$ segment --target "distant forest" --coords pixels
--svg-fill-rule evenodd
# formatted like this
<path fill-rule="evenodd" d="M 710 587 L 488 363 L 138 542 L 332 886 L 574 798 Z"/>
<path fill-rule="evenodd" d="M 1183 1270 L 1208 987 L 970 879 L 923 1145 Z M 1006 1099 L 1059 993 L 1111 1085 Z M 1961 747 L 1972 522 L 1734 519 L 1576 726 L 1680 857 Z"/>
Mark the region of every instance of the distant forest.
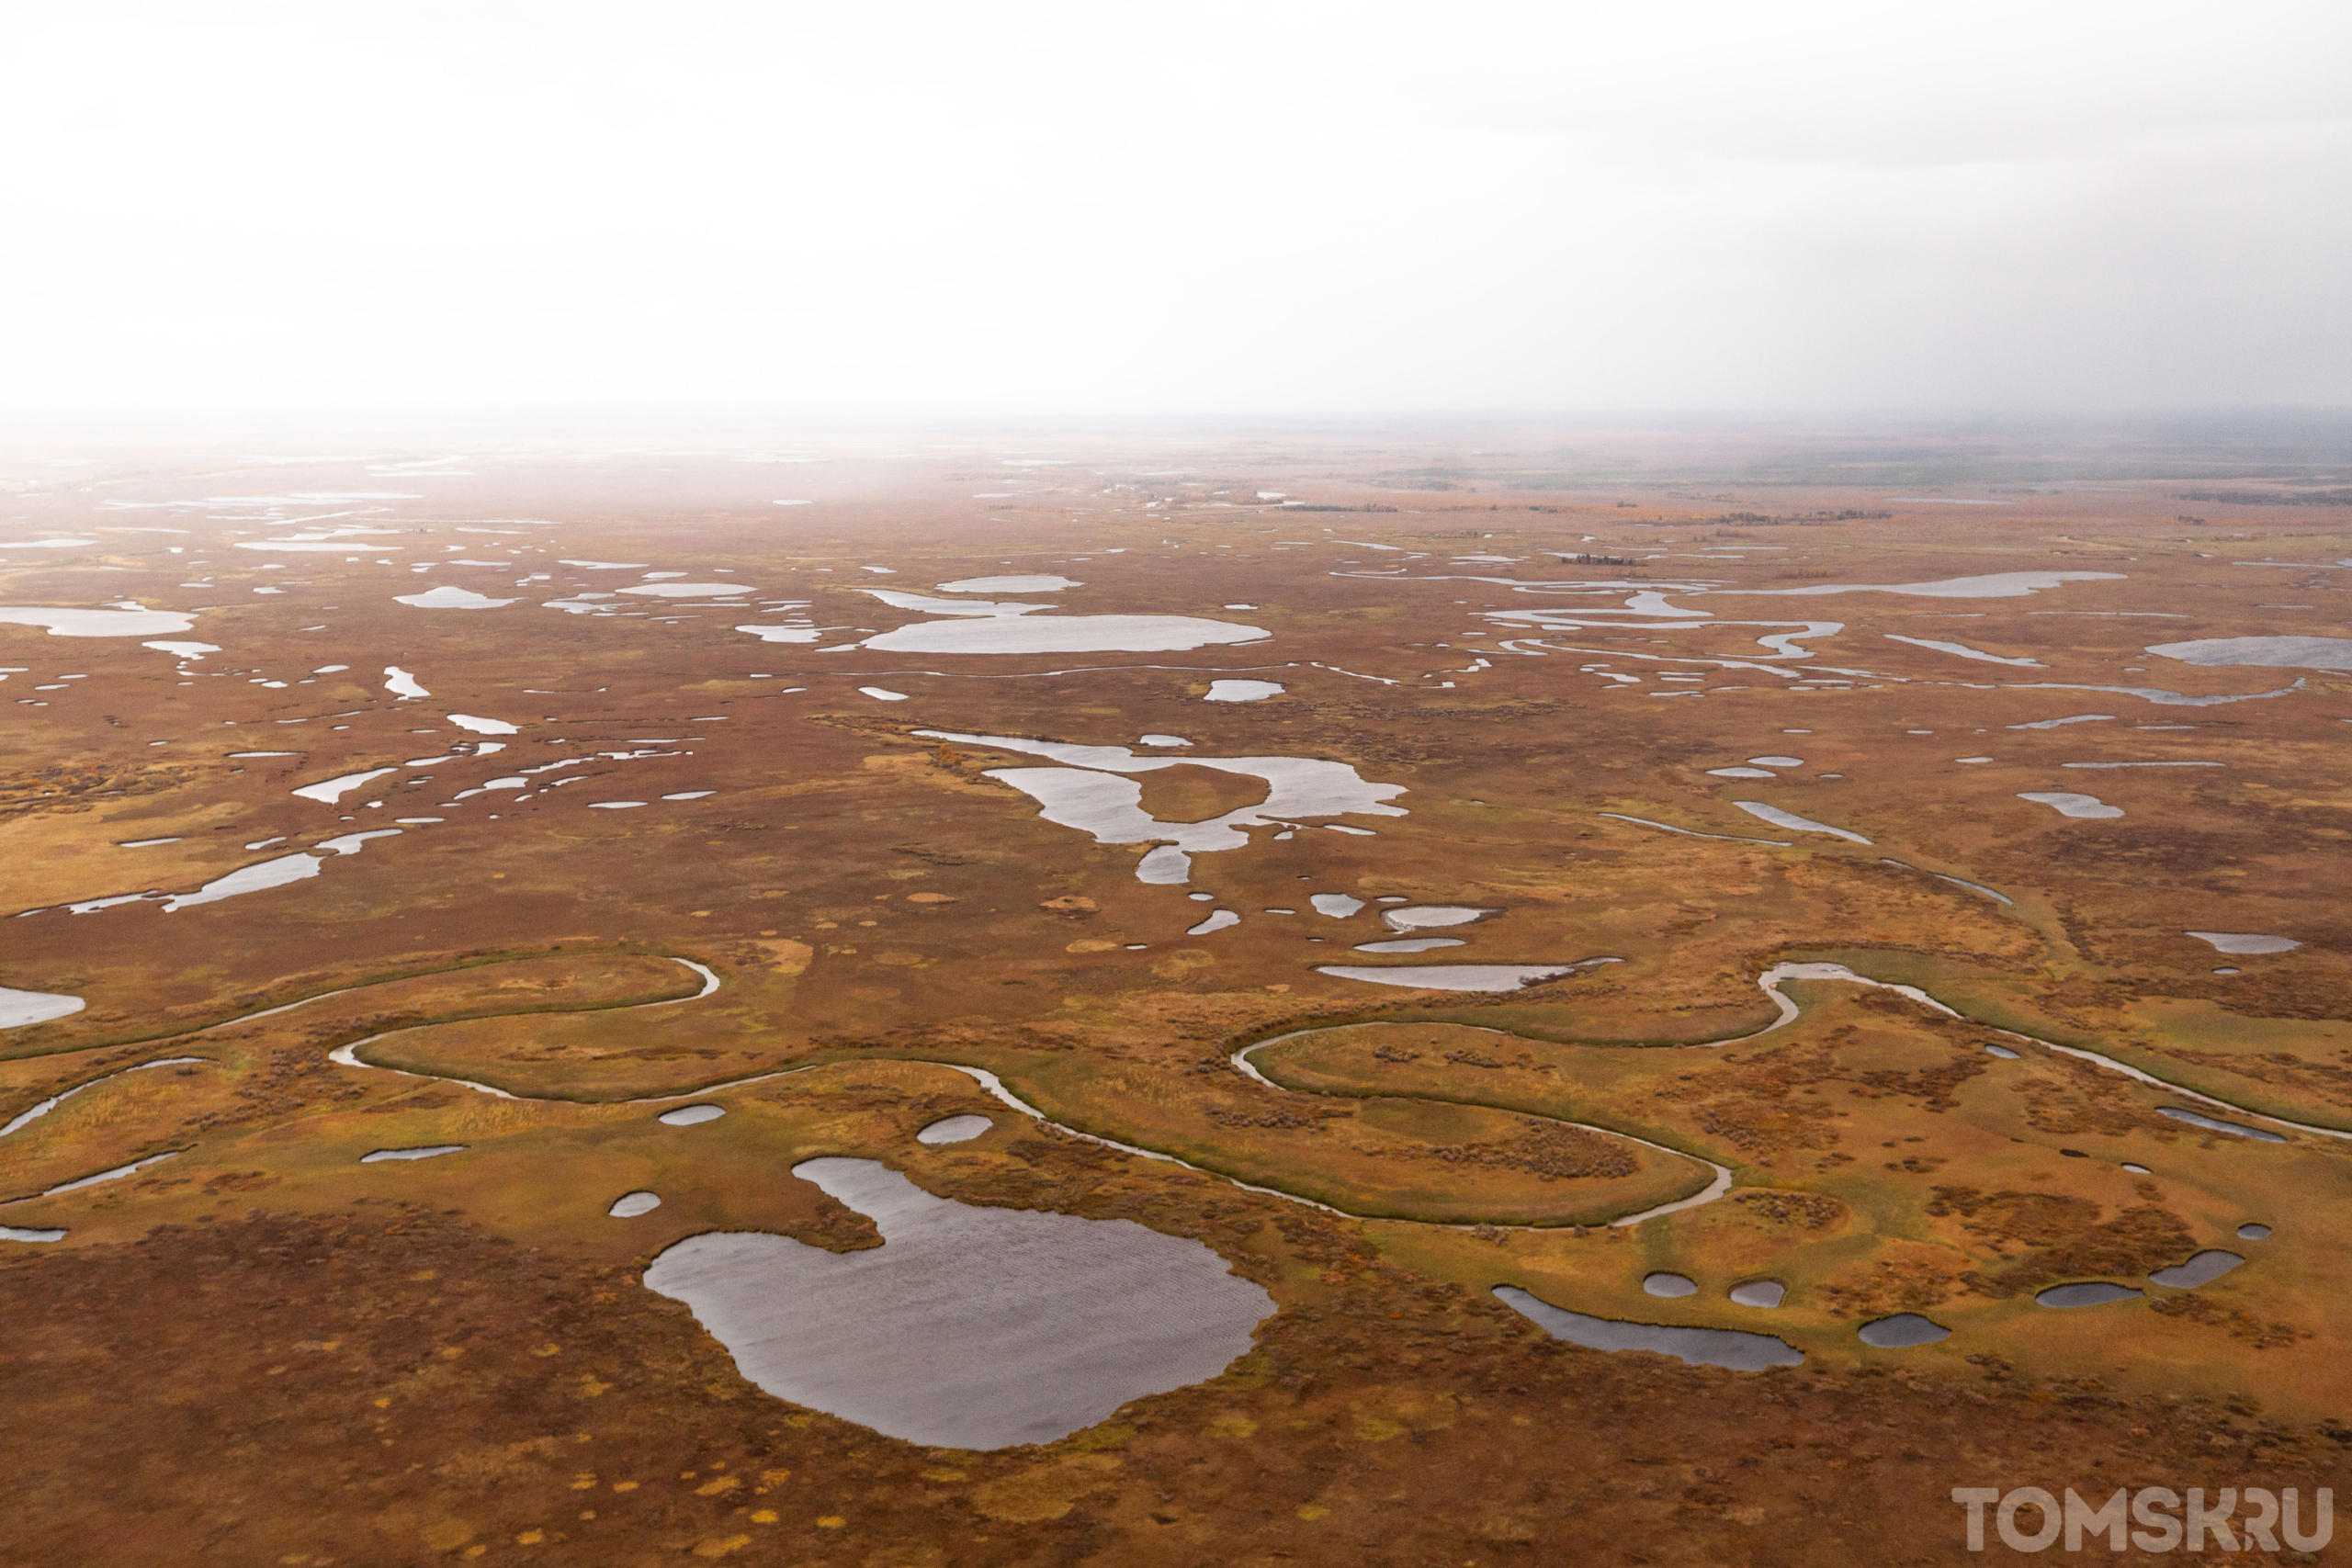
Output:
<path fill-rule="evenodd" d="M 2352 488 L 2327 491 L 2204 491 L 2175 492 L 2175 499 L 2233 505 L 2352 505 Z"/>

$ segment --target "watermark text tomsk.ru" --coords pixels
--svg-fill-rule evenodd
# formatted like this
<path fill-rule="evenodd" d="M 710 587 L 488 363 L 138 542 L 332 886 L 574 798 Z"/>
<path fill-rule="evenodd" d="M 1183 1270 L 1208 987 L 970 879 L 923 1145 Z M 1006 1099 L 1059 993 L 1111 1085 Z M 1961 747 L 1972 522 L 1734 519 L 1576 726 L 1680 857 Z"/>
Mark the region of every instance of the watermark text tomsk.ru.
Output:
<path fill-rule="evenodd" d="M 2145 1552 L 2225 1551 L 2253 1550 L 2315 1552 L 2332 1540 L 2332 1489 L 2316 1489 L 2309 1532 L 2304 1529 L 2298 1490 L 2221 1487 L 2209 1505 L 2204 1488 L 2189 1487 L 2185 1495 L 2168 1487 L 2118 1488 L 2101 1503 L 2087 1502 L 2068 1487 L 2061 1499 L 2041 1487 L 2025 1486 L 2006 1491 L 1992 1487 L 1954 1487 L 1951 1497 L 1965 1509 L 1966 1547 L 1973 1552 L 1985 1550 L 1987 1511 L 2000 1541 L 2020 1552 L 2038 1552 L 2061 1543 L 2067 1552 L 2102 1545 L 2119 1552 L 2129 1544 Z"/>

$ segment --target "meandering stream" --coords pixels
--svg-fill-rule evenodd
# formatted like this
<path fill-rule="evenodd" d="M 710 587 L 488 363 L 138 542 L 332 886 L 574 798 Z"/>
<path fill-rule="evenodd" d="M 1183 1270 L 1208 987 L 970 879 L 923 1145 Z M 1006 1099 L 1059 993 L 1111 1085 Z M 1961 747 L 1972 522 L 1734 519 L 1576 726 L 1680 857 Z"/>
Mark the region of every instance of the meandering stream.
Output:
<path fill-rule="evenodd" d="M 994 1071 L 963 1063 L 919 1058 L 891 1058 L 962 1073 L 997 1101 L 1040 1124 L 1071 1137 L 1146 1159 L 1170 1164 L 1250 1191 L 1344 1217 L 1466 1228 L 1458 1223 L 1400 1221 L 1387 1215 L 1362 1214 L 1297 1193 L 1252 1182 L 1174 1155 L 1076 1128 L 1057 1121 L 1012 1090 Z M 1758 976 L 1758 985 L 1778 1007 L 1781 1016 L 1763 1029 L 1719 1041 L 1659 1049 L 1709 1049 L 1752 1041 L 1777 1031 L 1800 1017 L 1801 1008 L 1781 988 L 1788 980 L 1838 981 L 1893 991 L 1948 1018 L 1966 1018 L 1917 987 L 1872 979 L 1838 963 L 1777 963 Z M 1980 1025 L 1989 1032 L 2085 1061 L 2200 1104 L 2306 1134 L 2351 1140 L 2352 1132 L 2282 1118 L 2173 1083 L 2095 1050 L 2062 1044 L 1995 1025 Z M 1629 1142 L 1651 1151 L 1698 1160 L 1714 1174 L 1707 1188 L 1693 1195 L 1617 1217 L 1609 1224 L 1623 1227 L 1718 1201 L 1733 1190 L 1734 1172 L 1726 1166 L 1613 1128 L 1521 1110 L 1514 1113 Z M 427 1022 L 380 1032 L 335 1048 L 327 1055 L 336 1065 L 458 1087 L 518 1103 L 577 1104 L 565 1097 L 522 1095 L 480 1080 L 384 1066 L 362 1059 L 360 1050 L 393 1035 L 437 1025 Z M 660 1095 L 634 1097 L 617 1103 L 652 1105 L 707 1100 L 715 1095 L 833 1064 L 813 1064 L 765 1072 Z M 1320 1092 L 1293 1089 L 1269 1078 L 1250 1059 L 1258 1051 L 1345 1025 L 1327 1025 L 1285 1032 L 1239 1047 L 1227 1057 L 1235 1070 L 1272 1093 L 1309 1095 Z M 196 1059 L 174 1056 L 121 1069 L 53 1094 L 0 1127 L 0 1137 L 17 1133 L 62 1100 L 124 1073 Z M 696 993 L 603 1010 L 622 1011 L 673 1006 L 707 998 L 721 989 L 721 977 L 705 964 L 672 955 L 669 959 L 700 976 L 704 984 Z M 258 1021 L 366 987 L 350 987 L 223 1020 L 209 1029 Z M 1435 1103 L 1475 1104 L 1434 1096 L 1408 1096 Z M 1557 1227 L 1506 1224 L 1493 1227 L 1518 1231 Z"/>

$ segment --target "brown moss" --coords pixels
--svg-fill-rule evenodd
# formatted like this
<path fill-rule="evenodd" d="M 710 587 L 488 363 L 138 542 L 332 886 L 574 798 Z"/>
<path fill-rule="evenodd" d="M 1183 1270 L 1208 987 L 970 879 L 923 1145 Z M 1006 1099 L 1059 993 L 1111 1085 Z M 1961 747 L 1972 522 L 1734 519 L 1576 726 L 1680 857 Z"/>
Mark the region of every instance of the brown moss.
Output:
<path fill-rule="evenodd" d="M 1732 1192 L 1727 1199 L 1745 1216 L 1761 1224 L 1811 1231 L 1826 1230 L 1838 1224 L 1848 1216 L 1847 1205 L 1827 1195 L 1776 1190 L 1747 1190 Z"/>
<path fill-rule="evenodd" d="M 1612 1179 L 1632 1176 L 1640 1163 L 1625 1142 L 1555 1122 L 1521 1118 L 1517 1134 L 1507 1142 L 1462 1145 L 1418 1145 L 1375 1151 L 1382 1156 L 1528 1172 L 1546 1181 L 1587 1178 Z"/>
<path fill-rule="evenodd" d="M 2244 1342 L 2257 1349 L 2282 1348 L 2312 1337 L 2312 1330 L 2299 1328 L 2281 1320 L 2258 1318 L 2241 1308 L 2192 1293 L 2162 1296 L 2150 1303 L 2151 1310 L 2170 1319 L 2225 1329 L 2232 1339 Z"/>
<path fill-rule="evenodd" d="M 2008 1190 L 1986 1194 L 1966 1187 L 1937 1187 L 1926 1212 L 1934 1216 L 1956 1216 L 1964 1231 L 1997 1244 L 2019 1243 L 2030 1250 L 2015 1264 L 1990 1271 L 1970 1270 L 1961 1276 L 1976 1293 L 2002 1300 L 2064 1280 L 2099 1276 L 2136 1279 L 2177 1260 L 2194 1246 L 2192 1234 L 2182 1217 L 2156 1204 L 2143 1203 L 2122 1209 L 2111 1218 L 2100 1220 L 2098 1205 L 2078 1197 Z"/>

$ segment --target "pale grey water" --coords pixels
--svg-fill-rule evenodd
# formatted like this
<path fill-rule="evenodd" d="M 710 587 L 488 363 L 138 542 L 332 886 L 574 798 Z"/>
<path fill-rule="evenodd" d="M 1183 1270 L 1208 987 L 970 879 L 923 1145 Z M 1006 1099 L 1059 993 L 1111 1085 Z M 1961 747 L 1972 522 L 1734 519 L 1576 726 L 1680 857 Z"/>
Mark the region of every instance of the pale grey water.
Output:
<path fill-rule="evenodd" d="M 1972 659 L 1982 665 L 2014 665 L 2021 670 L 2043 670 L 2050 667 L 2038 659 L 2004 659 L 2001 653 L 1987 653 L 1984 649 L 1973 649 L 1965 642 L 1942 642 L 1935 637 L 1900 637 L 1894 632 L 1882 632 L 1887 642 L 1905 642 L 1916 649 L 1929 649 L 1937 653 L 1952 653 L 1955 659 Z"/>
<path fill-rule="evenodd" d="M 399 1148 L 379 1149 L 362 1156 L 360 1163 L 376 1163 L 421 1160 L 463 1151 L 468 1146 L 455 1144 Z"/>
<path fill-rule="evenodd" d="M 647 1288 L 688 1303 L 699 1321 L 730 1350 L 743 1374 L 768 1393 L 915 1443 L 977 1450 L 1050 1441 L 1105 1419 L 1128 1401 L 1213 1378 L 1251 1347 L 1253 1327 L 1276 1309 L 1272 1299 L 1200 1242 L 1163 1235 L 1129 1221 L 977 1207 L 930 1195 L 876 1161 L 826 1156 L 800 1163 L 792 1172 L 876 1222 L 884 1246 L 839 1255 L 765 1233 L 707 1233 L 667 1248 L 645 1272 Z"/>
<path fill-rule="evenodd" d="M 1502 992 L 1518 990 L 1528 984 L 1572 973 L 1581 965 L 1572 964 L 1561 965 L 1430 965 L 1383 967 L 1334 965 L 1316 967 L 1317 973 L 1370 983 L 1453 991 Z"/>
<path fill-rule="evenodd" d="M 1919 1314 L 1907 1313 L 1891 1315 L 1860 1325 L 1857 1333 L 1865 1344 L 1877 1348 L 1906 1348 L 1939 1342 L 1950 1336 L 1951 1330 Z"/>
<path fill-rule="evenodd" d="M 1986 1053 L 2006 1060 L 2018 1060 L 2021 1055 L 2013 1049 L 1995 1043 L 1985 1043 L 1983 1048 Z"/>
<path fill-rule="evenodd" d="M 1926 874 L 1989 897 L 2004 905 L 2013 906 L 2015 900 L 1991 887 L 1960 877 L 1930 872 L 1888 857 L 1882 857 L 1882 863 L 1893 865 L 1907 870 L 1921 871 Z"/>
<path fill-rule="evenodd" d="M 2249 1222 L 2238 1227 L 2235 1234 L 2240 1239 L 2250 1240 L 2260 1240 L 2267 1238 L 2272 1233 L 2272 1227 L 2263 1224 Z"/>
<path fill-rule="evenodd" d="M 1685 1275 L 1668 1271 L 1655 1271 L 1644 1277 L 1643 1285 L 1645 1292 L 1655 1297 L 1676 1299 L 1690 1296 L 1696 1292 L 1697 1283 Z"/>
<path fill-rule="evenodd" d="M 2095 796 L 2076 792 L 2023 792 L 2018 797 L 2052 807 L 2068 818 L 2098 819 L 2121 818 L 2124 814 L 2122 809 L 2102 802 Z"/>
<path fill-rule="evenodd" d="M 1555 1306 L 1519 1287 L 1506 1284 L 1493 1287 L 1493 1295 L 1559 1339 L 1600 1351 L 1644 1350 L 1674 1357 L 1694 1365 L 1712 1365 L 1747 1371 L 1804 1363 L 1803 1353 L 1778 1337 L 1747 1331 L 1637 1323 L 1591 1316 Z"/>
<path fill-rule="evenodd" d="M 2162 688 L 2127 687 L 2063 682 L 2003 682 L 2003 689 L 2081 691 L 2132 695 L 2159 705 L 2178 705 L 2204 707 L 2288 696 L 2305 688 L 2307 678 L 2301 677 L 2287 686 L 2260 693 L 2188 696 Z"/>
<path fill-rule="evenodd" d="M 1257 640 L 1267 635 L 1263 628 L 1199 617 L 1145 615 L 1024 615 L 966 617 L 910 624 L 866 639 L 864 646 L 878 650 L 944 654 L 1041 654 L 1110 651 L 1185 651 L 1211 645 Z M 1216 687 L 1272 685 L 1256 682 L 1214 682 L 1209 700 L 1245 701 L 1281 691 L 1254 693 L 1246 696 L 1218 696 Z"/>
<path fill-rule="evenodd" d="M 175 1056 L 133 1065 L 71 1087 L 35 1103 L 0 1127 L 0 1137 L 6 1137 L 50 1112 L 64 1100 L 127 1074 L 168 1066 L 208 1063 L 210 1059 L 198 1056 Z"/>
<path fill-rule="evenodd" d="M 45 1190 L 37 1196 L 42 1197 L 58 1196 L 127 1178 L 158 1163 L 175 1157 L 186 1150 L 168 1150 L 135 1160 L 127 1164 L 66 1181 Z"/>
<path fill-rule="evenodd" d="M 2007 598 L 2026 596 L 2072 581 L 2121 581 L 2126 574 L 2083 571 L 2021 570 L 1901 584 L 1827 584 L 1806 588 L 1730 591 L 1744 596 L 1805 597 L 1868 592 L 1941 598 Z M 1894 498 L 1928 501 L 1936 498 Z"/>
<path fill-rule="evenodd" d="M 2220 952 L 2232 954 L 2258 954 L 2280 953 L 2293 950 L 2302 945 L 2298 940 L 2267 934 L 2192 931 L 2184 933 L 2205 942 Z"/>
<path fill-rule="evenodd" d="M 153 637 L 192 630 L 196 612 L 177 612 L 145 609 L 0 606 L 0 623 L 47 627 L 49 635 L 69 637 Z"/>
<path fill-rule="evenodd" d="M 2147 653 L 2206 667 L 2241 666 L 2309 668 L 2335 671 L 2352 671 L 2352 639 L 2300 636 L 2255 636 L 2228 638 L 2204 639 L 2147 646 Z"/>
<path fill-rule="evenodd" d="M 970 578 L 938 584 L 940 591 L 949 592 L 1047 592 L 1082 586 L 1081 582 L 1056 575 L 1016 574 Z"/>
<path fill-rule="evenodd" d="M 1138 757 L 1129 747 L 1091 745 L 924 729 L 914 732 L 920 738 L 979 745 L 1046 758 L 1061 766 L 993 769 L 987 773 L 1039 801 L 1043 819 L 1091 833 L 1100 843 L 1156 843 L 1136 865 L 1139 881 L 1177 885 L 1188 880 L 1191 854 L 1248 848 L 1248 828 L 1280 825 L 1290 832 L 1306 818 L 1351 814 L 1405 816 L 1405 809 L 1383 804 L 1406 787 L 1364 781 L 1352 765 L 1317 759 L 1272 756 L 1182 759 L 1165 756 Z M 1125 775 L 1155 772 L 1181 762 L 1261 779 L 1270 789 L 1263 801 L 1199 822 L 1160 821 L 1141 810 L 1141 784 Z"/>
<path fill-rule="evenodd" d="M 2038 1304 L 2049 1308 L 2067 1309 L 2092 1306 L 2120 1300 L 2141 1298 L 2144 1293 L 2138 1289 L 2106 1281 L 2086 1281 L 2063 1284 L 2047 1288 L 2038 1292 L 2034 1298 Z"/>
<path fill-rule="evenodd" d="M 1728 1293 L 1729 1299 L 1737 1304 L 1760 1309 L 1777 1309 L 1785 1298 L 1785 1288 L 1777 1280 L 1760 1280 L 1744 1282 L 1734 1287 Z"/>
<path fill-rule="evenodd" d="M 2206 1249 L 2199 1252 L 2184 1263 L 2152 1272 L 2149 1277 L 2155 1283 L 2175 1289 L 2194 1289 L 2208 1283 L 2234 1269 L 2245 1261 L 2243 1256 L 2218 1249 Z"/>
<path fill-rule="evenodd" d="M 1819 832 L 1866 846 L 1871 843 L 1871 840 L 1858 833 L 1816 821 L 1763 802 L 1735 800 L 1732 805 L 1774 826 L 1792 830 Z"/>
<path fill-rule="evenodd" d="M 2262 1129 L 2248 1127 L 2220 1120 L 2192 1110 L 2177 1107 L 2158 1107 L 2158 1114 L 2195 1125 L 2205 1130 L 2228 1134 L 2267 1143 L 2283 1144 L 2288 1141 L 2283 1135 Z"/>
<path fill-rule="evenodd" d="M 1449 927 L 1476 922 L 1487 915 L 1498 912 L 1490 908 L 1453 906 L 1411 906 L 1380 910 L 1381 919 L 1393 930 L 1401 932 L 1422 929 Z"/>
<path fill-rule="evenodd" d="M 637 1190 L 623 1195 L 607 1209 L 608 1215 L 616 1218 L 634 1218 L 651 1212 L 660 1206 L 662 1201 L 657 1193 L 647 1190 Z"/>
<path fill-rule="evenodd" d="M 1174 844 L 1162 844 L 1148 852 L 1138 862 L 1136 874 L 1139 881 L 1154 885 L 1180 885 L 1188 881 L 1191 863 L 1189 853 Z"/>
<path fill-rule="evenodd" d="M 953 1145 L 976 1139 L 991 1129 L 994 1123 L 991 1118 L 978 1114 L 959 1114 L 936 1121 L 921 1129 L 916 1135 L 918 1143 L 929 1145 Z"/>
<path fill-rule="evenodd" d="M 1682 836 L 1720 840 L 1765 844 L 1790 848 L 1789 841 L 1755 839 L 1741 836 L 1712 834 L 1617 813 L 1601 812 L 1595 814 L 1606 818 L 1632 823 Z M 1825 774 L 1824 778 L 1838 776 Z"/>
<path fill-rule="evenodd" d="M 718 1119 L 727 1114 L 723 1107 L 707 1103 L 698 1103 L 662 1113 L 657 1119 L 662 1124 L 672 1126 L 692 1126 Z"/>
<path fill-rule="evenodd" d="M 194 892 L 171 896 L 164 905 L 166 913 L 246 893 L 270 889 L 318 874 L 321 858 L 306 852 L 298 852 L 238 869 L 204 885 Z"/>

